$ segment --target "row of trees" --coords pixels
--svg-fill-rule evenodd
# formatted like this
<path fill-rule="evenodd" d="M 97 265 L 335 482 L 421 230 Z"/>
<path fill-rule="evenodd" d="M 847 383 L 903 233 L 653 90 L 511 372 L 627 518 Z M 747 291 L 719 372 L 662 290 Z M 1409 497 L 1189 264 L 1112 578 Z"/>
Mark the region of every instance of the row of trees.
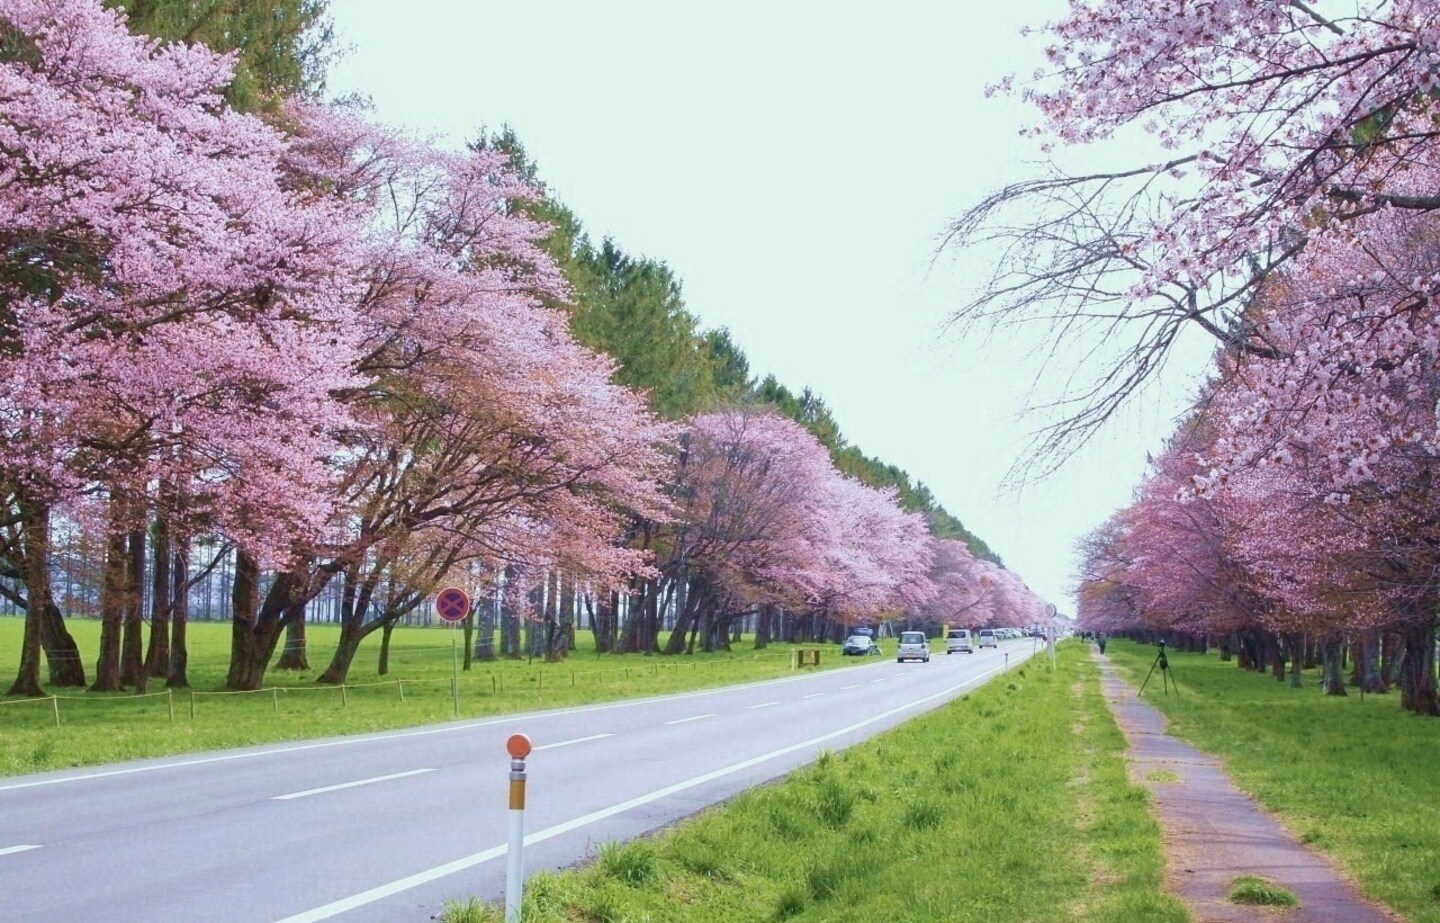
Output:
<path fill-rule="evenodd" d="M 1406 709 L 1436 715 L 1435 621 L 1440 602 L 1440 503 L 1434 487 L 1440 461 L 1440 92 L 1440 13 L 1433 3 L 1388 0 L 1331 2 L 1087 0 L 1051 27 L 1050 67 L 1026 86 L 1051 142 L 1088 142 L 1144 131 L 1166 152 L 1159 160 L 1078 177 L 1060 172 L 1001 191 L 962 219 L 955 231 L 963 241 L 1002 238 L 1011 245 L 992 285 L 964 312 L 971 317 L 1042 319 L 1063 338 L 1098 327 L 1111 351 L 1071 415 L 1051 428 L 1045 445 L 1063 455 L 1148 381 L 1184 328 L 1202 329 L 1218 342 L 1212 376 L 1132 505 L 1086 540 L 1080 596 L 1081 625 L 1099 631 L 1146 625 L 1200 634 L 1243 636 L 1252 662 L 1305 661 L 1306 637 L 1317 640 L 1327 663 L 1327 690 L 1340 694 L 1341 644 L 1353 645 L 1359 683 L 1375 691 L 1397 681 Z M 998 220 L 1018 208 L 1034 208 L 1023 226 Z"/>
<path fill-rule="evenodd" d="M 198 44 L 160 43 L 131 34 L 124 16 L 94 0 L 0 0 L 0 305 L 1 488 L 8 513 L 0 537 L 11 597 L 27 609 L 15 694 L 39 695 L 42 661 L 57 685 L 91 681 L 55 603 L 51 544 L 58 530 L 83 532 L 104 550 L 96 605 L 103 627 L 92 689 L 144 688 L 150 676 L 187 684 L 185 629 L 192 586 L 219 565 L 231 571 L 231 688 L 258 688 L 284 635 L 301 657 L 307 605 L 338 582 L 341 641 L 324 678 L 342 682 L 361 641 L 418 608 L 445 579 L 537 600 L 529 615 L 551 628 L 584 601 L 611 650 L 660 650 L 659 614 L 679 620 L 665 650 L 721 643 L 736 616 L 803 608 L 842 625 L 905 609 L 1033 622 L 1044 607 L 1007 572 L 971 552 L 963 529 L 921 488 L 846 446 L 836 430 L 820 441 L 829 413 L 807 393 L 796 422 L 753 398 L 776 383 L 751 384 L 743 356 L 723 334 L 699 334 L 664 264 L 629 258 L 609 241 L 593 248 L 562 207 L 547 199 L 515 138 L 502 133 L 450 152 L 313 99 L 323 6 L 302 0 L 261 4 L 127 3 L 140 24 L 189 39 L 219 32 L 245 53 L 224 57 Z M 881 487 L 844 475 L 836 459 L 880 474 Z"/>

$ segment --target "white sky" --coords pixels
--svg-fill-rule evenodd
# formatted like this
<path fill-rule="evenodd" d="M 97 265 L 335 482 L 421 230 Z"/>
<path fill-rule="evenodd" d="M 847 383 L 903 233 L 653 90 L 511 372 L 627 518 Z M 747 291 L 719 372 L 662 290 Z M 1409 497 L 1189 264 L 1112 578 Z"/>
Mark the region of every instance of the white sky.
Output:
<path fill-rule="evenodd" d="M 556 195 L 578 214 L 594 241 L 611 234 L 625 251 L 666 261 L 683 281 L 687 305 L 706 328 L 728 326 L 759 376 L 771 371 L 795 392 L 808 385 L 823 396 L 851 443 L 909 471 L 1037 591 L 1069 613 L 1074 541 L 1127 501 L 1151 451 L 1170 430 L 1199 365 L 1192 356 L 1148 401 L 1057 476 L 1017 494 L 1001 492 L 1001 481 L 1039 419 L 1017 419 L 1037 370 L 1021 344 L 966 341 L 941 329 L 946 315 L 981 272 L 954 260 L 931 261 L 947 220 L 1004 182 L 1025 176 L 1038 151 L 1016 134 L 1031 114 L 1015 99 L 984 97 L 984 86 L 1010 73 L 1028 74 L 1041 64 L 1042 39 L 1019 34 L 1064 13 L 1065 0 L 1011 0 L 1003 5 L 889 0 L 864 7 L 810 2 L 595 2 L 456 0 L 335 0 L 331 8 L 348 56 L 332 71 L 331 90 L 369 95 L 381 119 L 458 140 L 511 124 Z"/>

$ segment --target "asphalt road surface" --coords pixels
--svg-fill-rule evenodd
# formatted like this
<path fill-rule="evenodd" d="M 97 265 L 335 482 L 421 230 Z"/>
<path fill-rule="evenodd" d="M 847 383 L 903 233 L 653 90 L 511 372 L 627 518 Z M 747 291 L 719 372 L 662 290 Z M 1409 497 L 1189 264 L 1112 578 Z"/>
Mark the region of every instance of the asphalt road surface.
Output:
<path fill-rule="evenodd" d="M 215 752 L 0 780 L 0 921 L 303 923 L 333 919 L 345 923 L 421 923 L 438 913 L 447 899 L 503 896 L 509 761 L 503 745 L 513 732 L 531 737 L 525 871 L 568 866 L 593 855 L 597 844 L 644 834 L 810 762 L 822 751 L 845 748 L 971 690 L 1032 655 L 1030 639 L 969 655 L 934 655 L 928 664 L 876 660 L 863 666 L 699 692 L 423 727 L 405 731 Z"/>

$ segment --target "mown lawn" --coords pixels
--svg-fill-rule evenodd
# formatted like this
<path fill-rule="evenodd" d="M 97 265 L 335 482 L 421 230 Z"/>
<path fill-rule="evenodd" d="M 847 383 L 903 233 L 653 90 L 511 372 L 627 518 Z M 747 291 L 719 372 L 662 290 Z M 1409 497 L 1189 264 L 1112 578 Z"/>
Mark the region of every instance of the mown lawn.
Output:
<path fill-rule="evenodd" d="M 393 635 L 388 675 L 377 675 L 378 633 L 363 644 L 344 689 L 314 683 L 336 647 L 339 629 L 325 624 L 307 627 L 310 672 L 269 672 L 265 691 L 245 694 L 223 693 L 231 639 L 229 623 L 194 622 L 189 626 L 190 678 L 195 695 L 181 689 L 167 696 L 162 680 L 152 680 L 146 698 L 127 693 L 96 694 L 74 689 L 50 689 L 59 699 L 0 698 L 0 775 L 255 744 L 376 731 L 453 720 L 451 630 L 446 628 L 398 628 Z M 582 648 L 560 663 L 516 661 L 476 663 L 459 677 L 459 714 L 466 718 L 669 693 L 791 675 L 791 645 L 772 645 L 758 653 L 748 639 L 732 652 L 661 657 L 596 655 L 588 631 L 576 634 Z M 0 618 L 0 662 L 11 671 L 17 667 L 22 625 L 20 618 Z M 92 673 L 99 632 L 97 621 L 76 619 L 67 622 Z M 821 648 L 820 670 L 871 663 L 876 659 L 841 657 L 838 645 L 797 645 Z M 886 652 L 893 657 L 894 641 L 886 640 Z"/>
<path fill-rule="evenodd" d="M 1401 712 L 1397 694 L 1364 696 L 1324 697 L 1318 689 L 1318 671 L 1307 671 L 1306 685 L 1298 690 L 1269 676 L 1242 671 L 1213 652 L 1207 655 L 1168 653 L 1181 694 L 1164 697 L 1153 679 L 1144 696 L 1168 715 L 1172 733 L 1225 760 L 1231 776 L 1303 840 L 1337 859 L 1358 881 L 1365 894 L 1406 915 L 1412 923 L 1440 923 L 1440 720 Z M 1138 683 L 1154 661 L 1155 648 L 1112 640 L 1107 652 L 1127 676 Z"/>
<path fill-rule="evenodd" d="M 1178 903 L 1162 893 L 1163 855 L 1147 792 L 1127 781 L 1123 738 L 1100 698 L 1097 672 L 1082 644 L 1062 645 L 1057 672 L 1035 660 L 962 699 L 838 755 L 827 755 L 782 783 L 755 790 L 650 839 L 600 847 L 593 863 L 580 871 L 532 876 L 528 885 L 525 919 L 531 923 L 585 921 L 803 921 L 897 921 L 1177 923 L 1191 919 Z M 502 918 L 498 909 L 476 903 L 448 908 L 449 923 L 492 923 Z"/>

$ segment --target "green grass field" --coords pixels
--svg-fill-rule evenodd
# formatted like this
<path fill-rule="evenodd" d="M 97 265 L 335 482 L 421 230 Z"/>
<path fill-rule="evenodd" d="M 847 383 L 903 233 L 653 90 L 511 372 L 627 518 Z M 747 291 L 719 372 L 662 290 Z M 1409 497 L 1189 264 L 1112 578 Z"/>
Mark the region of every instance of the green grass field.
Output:
<path fill-rule="evenodd" d="M 1181 694 L 1164 697 L 1153 679 L 1144 697 L 1168 715 L 1171 733 L 1224 760 L 1234 781 L 1277 815 L 1301 839 L 1337 859 L 1359 883 L 1365 894 L 1404 914 L 1411 923 L 1440 923 L 1440 721 L 1401 712 L 1397 693 L 1360 697 L 1354 688 L 1347 697 L 1324 697 L 1318 689 L 1318 671 L 1308 671 L 1306 686 L 1299 689 L 1219 660 L 1218 654 L 1177 654 L 1167 654 Z M 1155 648 L 1112 639 L 1107 653 L 1137 685 L 1154 660 Z"/>
<path fill-rule="evenodd" d="M 161 681 L 151 681 L 152 696 L 139 697 L 126 693 L 95 694 L 73 689 L 54 689 L 57 700 L 0 698 L 0 775 L 272 742 L 375 731 L 452 720 L 452 630 L 445 628 L 398 628 L 393 635 L 388 676 L 377 676 L 379 633 L 366 640 L 350 672 L 350 684 L 343 689 L 313 682 L 328 663 L 338 638 L 338 628 L 321 624 L 307 627 L 310 672 L 269 672 L 266 691 L 234 695 L 223 691 L 229 653 L 229 623 L 194 622 L 189 627 L 190 679 L 196 695 L 181 690 L 168 697 Z M 579 649 L 561 663 L 514 661 L 478 663 L 459 676 L 460 717 L 468 718 L 675 692 L 790 675 L 792 645 L 778 644 L 757 653 L 748 639 L 733 652 L 662 657 L 596 655 L 588 632 L 578 632 Z M 18 663 L 22 619 L 0 617 L 0 658 L 12 671 Z M 76 619 L 67 623 L 92 671 L 100 628 L 97 621 Z M 841 657 L 838 645 L 795 645 L 822 649 L 820 670 L 853 665 L 873 659 Z M 886 650 L 893 655 L 894 641 L 885 641 Z"/>
<path fill-rule="evenodd" d="M 697 923 L 792 920 L 801 923 L 856 920 L 976 923 L 1181 923 L 1191 918 L 1179 904 L 1162 893 L 1163 852 L 1146 791 L 1127 782 L 1123 738 L 1100 697 L 1096 669 L 1079 642 L 1061 646 L 1058 673 L 1036 661 L 1003 675 L 965 698 L 837 755 L 827 755 L 782 783 L 755 790 L 650 839 L 600 847 L 593 863 L 579 871 L 533 875 L 528 884 L 525 919 L 531 923 L 567 923 L 580 920 Z M 496 923 L 500 911 L 474 902 L 448 909 L 448 923 Z"/>

